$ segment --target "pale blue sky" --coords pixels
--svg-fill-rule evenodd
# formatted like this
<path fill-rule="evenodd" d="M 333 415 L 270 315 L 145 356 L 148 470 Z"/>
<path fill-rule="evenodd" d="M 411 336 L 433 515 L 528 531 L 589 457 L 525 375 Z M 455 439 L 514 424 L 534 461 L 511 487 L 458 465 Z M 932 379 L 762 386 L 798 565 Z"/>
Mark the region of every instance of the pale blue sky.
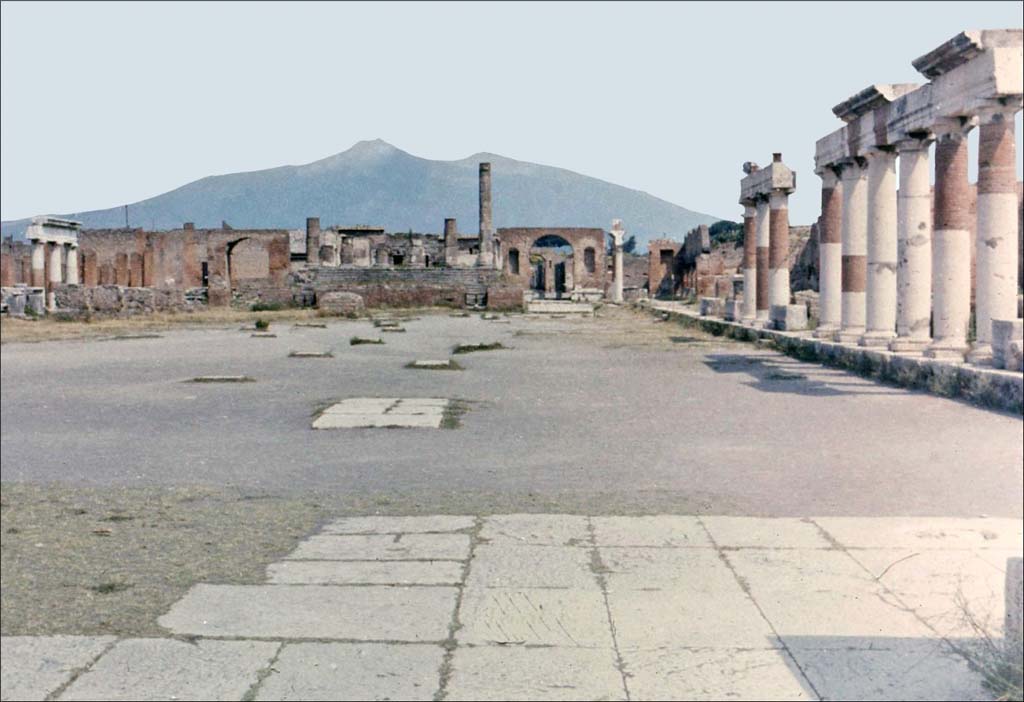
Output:
<path fill-rule="evenodd" d="M 1021 26 L 1022 3 L 788 3 L 342 4 L 314 3 L 58 4 L 6 2 L 0 7 L 0 178 L 2 219 L 110 207 L 150 197 L 204 176 L 309 162 L 346 149 L 358 140 L 380 138 L 421 157 L 453 160 L 481 151 L 562 167 L 648 192 L 697 211 L 735 219 L 742 161 L 767 162 L 777 150 L 800 176 L 790 209 L 793 223 L 809 223 L 818 215 L 820 182 L 812 173 L 814 141 L 841 125 L 829 108 L 872 82 L 922 82 L 910 62 L 963 29 Z M 1018 169 L 1021 163 L 1021 127 L 1018 113 Z"/>

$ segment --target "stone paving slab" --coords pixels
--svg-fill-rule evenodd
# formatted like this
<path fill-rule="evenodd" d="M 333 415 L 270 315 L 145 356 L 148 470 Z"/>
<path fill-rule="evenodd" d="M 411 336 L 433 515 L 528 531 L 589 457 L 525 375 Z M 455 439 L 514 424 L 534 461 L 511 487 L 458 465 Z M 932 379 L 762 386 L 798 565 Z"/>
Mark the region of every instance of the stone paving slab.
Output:
<path fill-rule="evenodd" d="M 505 541 L 511 543 L 564 546 L 590 546 L 588 518 L 582 516 L 570 515 L 536 514 L 515 514 L 513 515 L 496 515 L 486 519 L 480 534 L 481 539 L 488 541 Z"/>
<path fill-rule="evenodd" d="M 610 649 L 565 648 L 561 647 L 528 648 L 520 646 L 483 646 L 457 649 L 452 661 L 452 674 L 447 687 L 447 700 L 626 700 L 622 676 L 617 668 L 614 651 Z"/>
<path fill-rule="evenodd" d="M 115 641 L 115 637 L 66 636 L 20 637 L 3 637 L 0 661 L 0 700 L 43 700 L 69 681 L 75 672 L 89 665 L 109 646 Z"/>
<path fill-rule="evenodd" d="M 463 560 L 469 556 L 470 536 L 466 534 L 408 534 L 402 535 L 354 534 L 350 535 L 332 534 L 318 534 L 304 541 L 286 559 L 345 560 Z"/>
<path fill-rule="evenodd" d="M 439 428 L 443 418 L 443 414 L 388 414 L 378 415 L 356 414 L 323 414 L 313 422 L 312 428 L 320 430 L 333 429 L 370 428 Z"/>
<path fill-rule="evenodd" d="M 457 585 L 462 581 L 463 563 L 451 561 L 388 561 L 384 562 L 368 561 L 286 561 L 268 565 L 268 583 L 275 584 L 342 584 Z"/>
<path fill-rule="evenodd" d="M 605 568 L 609 591 L 634 590 L 650 591 L 668 589 L 705 594 L 716 594 L 731 593 L 738 596 L 745 596 L 733 573 L 714 549 L 671 549 L 644 547 L 607 547 L 598 549 Z"/>
<path fill-rule="evenodd" d="M 844 552 L 824 550 L 750 550 L 728 552 L 725 556 L 748 586 L 750 594 L 786 642 L 791 636 L 838 637 L 862 635 L 927 638 L 933 635 L 914 615 L 904 610 L 903 606 Z"/>
<path fill-rule="evenodd" d="M 717 516 L 702 516 L 700 519 L 718 546 L 724 548 L 832 548 L 833 546 L 824 535 L 815 523 L 808 520 L 785 518 L 768 518 Z"/>
<path fill-rule="evenodd" d="M 604 599 L 598 590 L 514 589 L 469 588 L 464 592 L 460 614 L 462 627 L 456 635 L 459 643 L 485 645 L 501 644 L 609 648 L 613 646 Z"/>
<path fill-rule="evenodd" d="M 77 678 L 58 699 L 65 700 L 239 700 L 258 682 L 260 671 L 268 667 L 281 645 L 275 642 L 203 640 L 191 643 L 169 639 L 133 639 L 120 641 L 87 671 Z"/>
<path fill-rule="evenodd" d="M 913 518 L 891 517 L 864 518 L 854 517 L 832 517 L 813 519 L 839 543 L 847 548 L 895 548 L 928 549 L 979 548 L 1024 550 L 1024 527 L 1021 520 L 992 518 Z"/>
<path fill-rule="evenodd" d="M 475 524 L 475 518 L 470 516 L 458 516 L 436 515 L 434 516 L 382 517 L 352 517 L 333 521 L 324 526 L 323 532 L 346 534 L 371 533 L 408 533 L 453 532 L 472 528 Z"/>
<path fill-rule="evenodd" d="M 818 699 L 784 651 L 780 649 L 679 648 L 670 646 L 652 649 L 622 651 L 623 661 L 628 674 L 628 683 L 632 699 L 649 700 L 713 700 L 736 699 L 763 700 L 814 700 Z"/>
<path fill-rule="evenodd" d="M 700 547 L 711 548 L 712 544 L 698 518 L 686 516 L 657 516 L 625 517 L 611 516 L 592 518 L 597 543 L 603 546 L 639 546 L 680 548 L 681 547 Z"/>
<path fill-rule="evenodd" d="M 992 700 L 981 686 L 979 676 L 971 671 L 963 659 L 948 651 L 941 642 L 916 639 L 856 637 L 850 639 L 832 638 L 817 641 L 811 636 L 807 639 L 790 639 L 791 651 L 801 669 L 822 698 L 836 700 L 862 699 L 899 701 L 908 700 Z"/>
<path fill-rule="evenodd" d="M 621 650 L 638 650 L 677 646 L 751 648 L 764 649 L 780 645 L 770 626 L 761 616 L 753 602 L 740 591 L 698 594 L 684 590 L 641 591 L 637 590 L 613 590 L 608 593 L 608 607 L 616 624 L 617 640 Z"/>
<path fill-rule="evenodd" d="M 964 616 L 968 614 L 988 629 L 996 631 L 1000 629 L 1005 615 L 1005 588 L 1000 579 L 1000 570 L 971 551 L 952 551 L 893 549 L 865 549 L 853 552 L 852 556 L 872 573 L 891 592 L 942 635 L 954 637 L 971 637 L 978 634 Z M 969 603 L 969 613 L 963 610 L 961 603 Z"/>
<path fill-rule="evenodd" d="M 445 651 L 438 645 L 405 644 L 294 643 L 285 645 L 270 674 L 262 683 L 254 699 L 261 700 L 432 700 L 438 687 L 438 674 Z"/>
<path fill-rule="evenodd" d="M 469 587 L 562 588 L 599 590 L 598 583 L 592 568 L 590 550 L 576 547 L 566 547 L 511 544 L 499 541 L 493 544 L 485 544 L 478 546 L 474 554 L 468 582 Z"/>
<path fill-rule="evenodd" d="M 457 589 L 450 587 L 401 587 L 379 586 L 352 587 L 319 585 L 270 585 L 264 586 L 196 585 L 157 622 L 172 633 L 211 637 L 228 637 L 326 639 L 369 641 L 440 641 L 447 638 Z"/>

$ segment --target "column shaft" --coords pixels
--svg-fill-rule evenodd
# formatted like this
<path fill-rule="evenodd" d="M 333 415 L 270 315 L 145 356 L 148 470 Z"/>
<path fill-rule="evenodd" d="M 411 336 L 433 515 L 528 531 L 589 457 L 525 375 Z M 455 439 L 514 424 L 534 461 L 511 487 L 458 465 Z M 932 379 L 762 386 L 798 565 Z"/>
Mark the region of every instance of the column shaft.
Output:
<path fill-rule="evenodd" d="M 745 321 L 755 320 L 757 314 L 757 306 L 756 302 L 757 290 L 757 235 L 755 218 L 757 209 L 752 205 L 744 205 L 743 225 L 744 237 L 742 270 L 743 276 L 743 294 L 741 319 Z"/>
<path fill-rule="evenodd" d="M 788 261 L 789 246 L 788 195 L 783 190 L 776 190 L 771 193 L 769 200 L 770 213 L 769 218 L 769 306 L 788 306 L 790 301 L 790 287 Z"/>
<path fill-rule="evenodd" d="M 897 205 L 897 231 L 898 259 L 897 282 L 897 337 L 889 346 L 894 351 L 921 351 L 930 341 L 932 273 L 932 200 L 930 176 L 929 144 L 924 141 L 902 142 L 899 147 L 899 187 Z"/>
<path fill-rule="evenodd" d="M 842 224 L 841 327 L 834 338 L 838 341 L 849 343 L 857 342 L 865 330 L 866 304 L 867 187 L 865 171 L 856 160 L 843 164 L 841 173 L 843 188 Z"/>
<path fill-rule="evenodd" d="M 842 254 L 842 189 L 835 171 L 831 168 L 827 168 L 821 173 L 822 183 L 822 212 L 818 230 L 819 234 L 819 315 L 818 326 L 815 332 L 816 337 L 831 337 L 839 329 L 841 322 Z"/>
<path fill-rule="evenodd" d="M 992 355 L 992 320 L 1016 319 L 1017 269 L 1017 199 L 1014 112 L 1009 111 L 983 114 L 979 137 L 979 164 L 977 190 L 976 273 L 975 304 L 976 340 L 969 359 L 976 362 L 989 362 Z"/>
<path fill-rule="evenodd" d="M 933 270 L 933 342 L 925 351 L 925 356 L 962 361 L 967 347 L 967 336 L 970 313 L 970 283 L 971 245 L 969 212 L 970 194 L 967 174 L 968 158 L 967 129 L 956 125 L 938 136 L 935 152 L 935 182 Z"/>
<path fill-rule="evenodd" d="M 78 247 L 74 245 L 69 245 L 66 254 L 66 283 L 78 285 L 79 283 Z"/>
<path fill-rule="evenodd" d="M 861 346 L 886 346 L 895 336 L 897 296 L 897 191 L 895 167 L 896 155 L 893 151 L 875 150 L 868 156 L 867 202 L 868 210 L 866 292 L 866 330 L 860 341 Z"/>
<path fill-rule="evenodd" d="M 621 241 L 616 241 L 614 248 L 614 276 L 612 300 L 617 303 L 623 303 L 623 249 Z"/>
<path fill-rule="evenodd" d="M 31 285 L 34 287 L 45 287 L 45 269 L 46 263 L 45 259 L 46 253 L 46 243 L 35 239 L 32 243 L 31 266 Z"/>
<path fill-rule="evenodd" d="M 47 309 L 52 310 L 56 308 L 54 285 L 61 283 L 63 278 L 61 269 L 62 265 L 62 254 L 63 244 L 51 243 L 50 248 L 49 279 L 47 287 L 46 302 Z"/>
<path fill-rule="evenodd" d="M 769 248 L 770 244 L 769 225 L 769 204 L 767 199 L 761 198 L 756 203 L 755 219 L 756 241 L 756 319 L 768 321 L 769 316 Z"/>

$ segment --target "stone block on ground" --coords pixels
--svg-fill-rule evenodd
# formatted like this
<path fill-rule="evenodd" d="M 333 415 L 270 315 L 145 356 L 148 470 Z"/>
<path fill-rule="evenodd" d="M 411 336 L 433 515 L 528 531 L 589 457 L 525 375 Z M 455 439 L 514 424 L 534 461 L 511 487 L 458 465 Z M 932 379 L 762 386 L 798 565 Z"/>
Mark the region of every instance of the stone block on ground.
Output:
<path fill-rule="evenodd" d="M 702 297 L 700 300 L 700 312 L 701 316 L 722 316 L 724 309 L 724 300 L 717 297 Z"/>
<path fill-rule="evenodd" d="M 807 307 L 801 303 L 797 305 L 772 305 L 770 312 L 770 318 L 775 329 L 781 331 L 793 331 L 806 330 L 808 325 L 808 316 Z"/>
<path fill-rule="evenodd" d="M 337 292 L 326 292 L 318 294 L 317 299 L 317 308 L 326 313 L 341 315 L 352 315 L 362 313 L 365 309 L 365 305 L 363 297 L 357 293 L 339 291 Z"/>
<path fill-rule="evenodd" d="M 1020 370 L 1020 366 L 1015 360 L 1011 346 L 1012 343 L 1024 341 L 1024 320 L 1020 319 L 1012 320 L 992 320 L 992 363 L 994 367 L 1009 370 Z"/>
<path fill-rule="evenodd" d="M 728 321 L 740 321 L 742 314 L 742 300 L 738 299 L 730 299 L 725 302 L 724 313 L 724 318 Z"/>

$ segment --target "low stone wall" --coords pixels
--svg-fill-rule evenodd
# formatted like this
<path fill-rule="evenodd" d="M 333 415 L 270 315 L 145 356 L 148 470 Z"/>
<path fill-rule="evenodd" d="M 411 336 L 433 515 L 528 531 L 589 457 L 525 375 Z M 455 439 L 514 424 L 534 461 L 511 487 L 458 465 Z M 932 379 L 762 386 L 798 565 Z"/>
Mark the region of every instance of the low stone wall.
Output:
<path fill-rule="evenodd" d="M 193 309 L 197 305 L 186 300 L 184 291 L 176 289 L 161 289 L 107 285 L 91 287 L 81 285 L 55 284 L 54 288 L 56 308 L 56 313 L 78 316 L 94 315 L 103 316 L 129 316 L 159 312 L 184 312 Z"/>
<path fill-rule="evenodd" d="M 1022 373 L 925 358 L 918 355 L 897 354 L 887 351 L 843 344 L 813 338 L 806 332 L 786 332 L 758 328 L 714 318 L 701 317 L 696 309 L 685 309 L 655 303 L 640 305 L 685 326 L 696 327 L 713 335 L 748 341 L 766 340 L 775 349 L 800 360 L 841 368 L 878 381 L 947 397 L 960 398 L 982 406 L 1024 415 L 1024 377 Z"/>
<path fill-rule="evenodd" d="M 358 294 L 363 298 L 367 307 L 410 307 L 435 306 L 464 307 L 467 292 L 475 293 L 486 287 L 489 309 L 522 309 L 522 288 L 505 280 L 500 271 L 456 268 L 403 269 L 399 268 L 347 268 L 315 267 L 297 271 L 292 274 L 291 297 L 302 297 L 301 291 L 308 290 L 316 296 L 329 292 L 349 292 Z"/>

